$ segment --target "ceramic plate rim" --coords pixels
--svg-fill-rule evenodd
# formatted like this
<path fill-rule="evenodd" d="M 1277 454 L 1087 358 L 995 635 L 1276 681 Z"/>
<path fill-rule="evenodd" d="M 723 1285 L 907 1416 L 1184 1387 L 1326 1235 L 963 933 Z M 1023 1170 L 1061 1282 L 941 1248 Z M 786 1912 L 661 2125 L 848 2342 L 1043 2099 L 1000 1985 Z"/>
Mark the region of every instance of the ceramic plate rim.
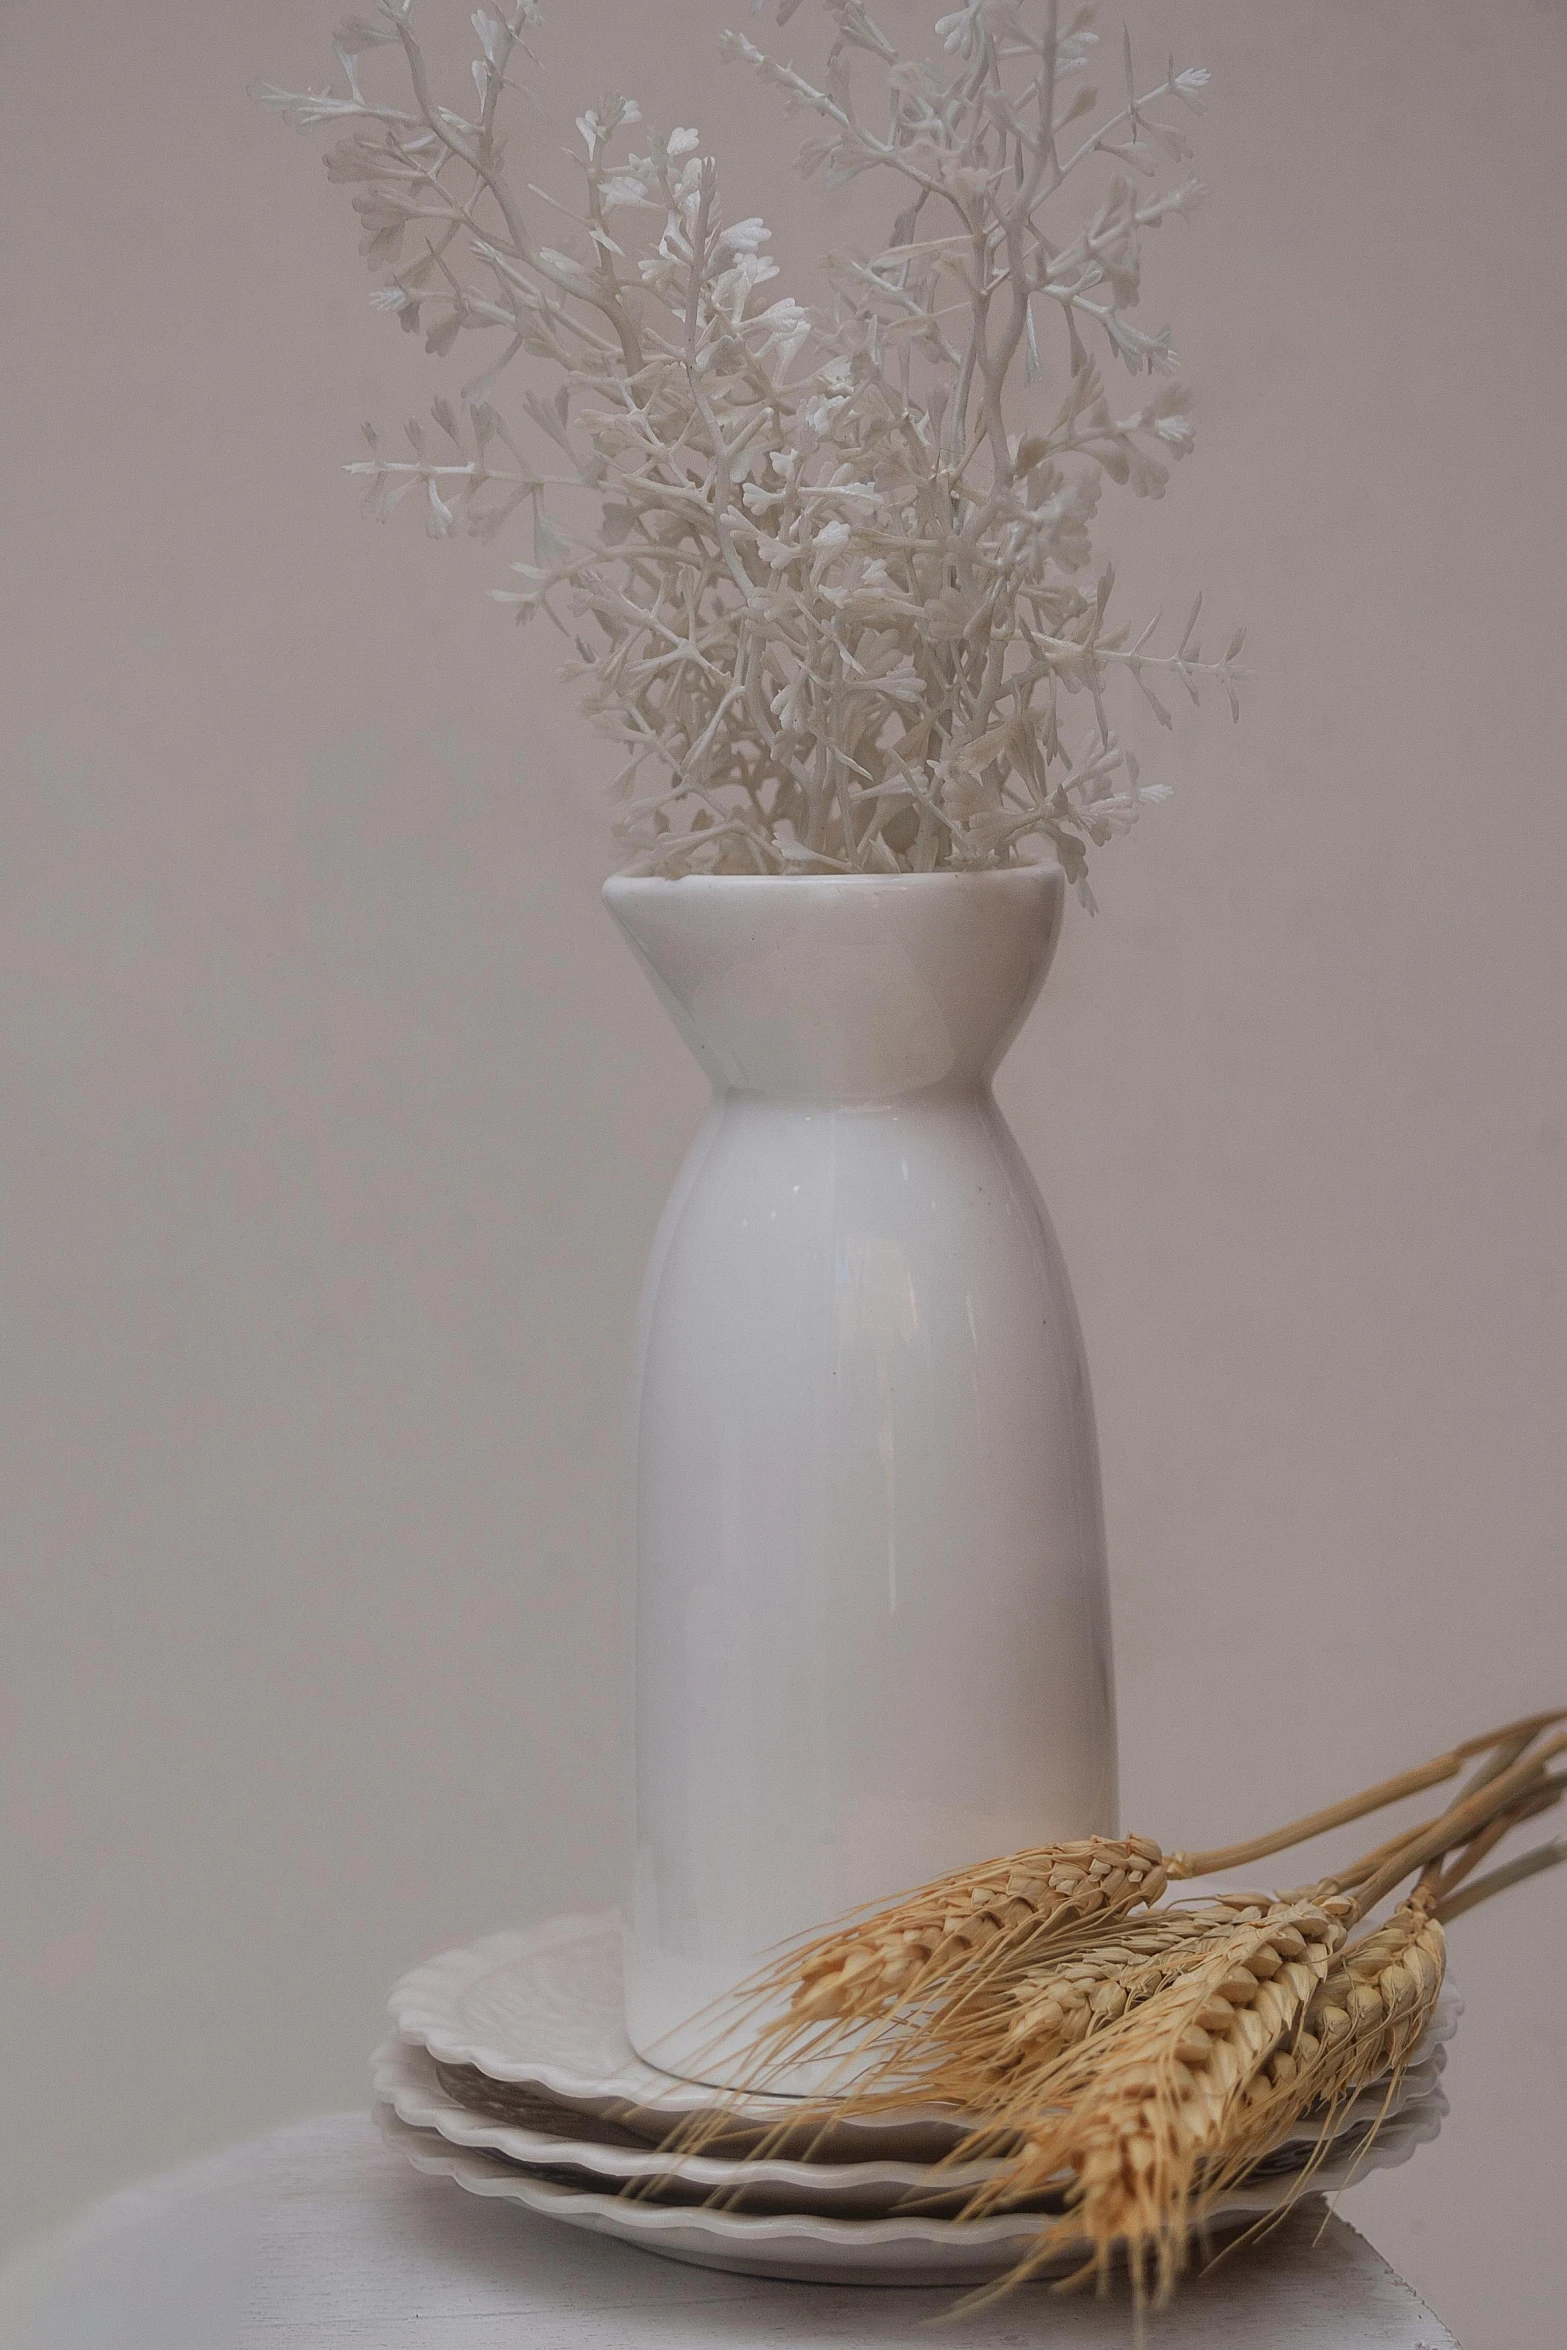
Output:
<path fill-rule="evenodd" d="M 510 2122 L 462 2104 L 435 2075 L 431 2051 L 395 2037 L 382 2042 L 371 2061 L 373 2094 L 408 2127 L 435 2134 L 463 2150 L 490 2153 L 521 2169 L 576 2169 L 623 2182 L 666 2174 L 688 2185 L 720 2189 L 747 2184 L 807 2193 L 830 2200 L 862 2191 L 916 2192 L 932 2187 L 930 2164 L 874 2158 L 820 2163 L 784 2156 L 740 2158 L 692 2154 L 670 2157 L 655 2147 L 622 2147 Z M 1398 2102 L 1389 2109 L 1384 2128 L 1436 2090 L 1446 2063 L 1446 2046 L 1428 2038 L 1404 2077 Z M 958 2192 L 987 2182 L 1001 2167 L 996 2161 L 983 2160 L 954 2166 L 939 2181 L 939 2192 Z M 1367 2119 L 1370 2089 L 1346 2108 L 1333 2133 L 1335 2140 Z M 1274 2150 L 1318 2144 L 1318 2132 L 1297 2127 Z"/>
<path fill-rule="evenodd" d="M 771 2246 L 793 2251 L 796 2263 L 812 2255 L 837 2254 L 846 2276 L 874 2263 L 879 2252 L 945 2252 L 956 2271 L 971 2255 L 1029 2240 L 1039 2231 L 1039 2215 L 1003 2214 L 969 2222 L 897 2214 L 869 2220 L 814 2214 L 750 2214 L 641 2201 L 563 2186 L 506 2162 L 497 2154 L 459 2146 L 403 2122 L 388 2105 L 378 2102 L 373 2117 L 385 2141 L 425 2175 L 445 2176 L 466 2192 L 511 2203 L 521 2208 L 683 2257 L 674 2240 L 694 2234 L 715 2249 L 757 2257 Z M 1304 2191 L 1333 2194 L 1375 2171 L 1397 2167 L 1438 2134 L 1449 2109 L 1445 2094 L 1438 2087 L 1391 2122 L 1369 2147 L 1316 2167 Z M 1283 2205 L 1291 2172 L 1278 2179 L 1232 2190 L 1211 2216 L 1210 2224 L 1221 2229 L 1232 2214 L 1239 2224 Z"/>

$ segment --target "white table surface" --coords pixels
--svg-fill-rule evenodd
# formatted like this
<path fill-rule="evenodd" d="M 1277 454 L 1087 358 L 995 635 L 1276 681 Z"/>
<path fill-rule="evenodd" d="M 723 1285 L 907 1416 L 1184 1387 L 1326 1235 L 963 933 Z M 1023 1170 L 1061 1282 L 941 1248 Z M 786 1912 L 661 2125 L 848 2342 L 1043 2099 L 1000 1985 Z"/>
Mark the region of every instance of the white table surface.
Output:
<path fill-rule="evenodd" d="M 306 2120 L 111 2197 L 0 2273 L 0 2350 L 634 2350 L 782 2350 L 959 2342 L 1012 2350 L 1055 2341 L 1083 2350 L 1130 2350 L 1133 2320 L 1124 2292 L 1102 2302 L 1030 2288 L 980 2316 L 932 2329 L 951 2293 L 763 2282 L 688 2267 L 466 2194 L 450 2182 L 416 2175 L 358 2114 Z M 1148 2350 L 1457 2350 L 1452 2337 L 1362 2238 L 1311 2202 L 1261 2246 L 1233 2253 L 1212 2276 L 1187 2281 L 1174 2307 L 1148 2325 Z"/>

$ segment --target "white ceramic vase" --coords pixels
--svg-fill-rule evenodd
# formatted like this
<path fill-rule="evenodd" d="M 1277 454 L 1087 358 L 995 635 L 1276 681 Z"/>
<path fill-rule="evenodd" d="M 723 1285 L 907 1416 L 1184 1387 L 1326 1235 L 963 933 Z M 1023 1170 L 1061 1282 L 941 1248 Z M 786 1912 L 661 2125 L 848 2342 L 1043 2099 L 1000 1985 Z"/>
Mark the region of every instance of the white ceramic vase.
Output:
<path fill-rule="evenodd" d="M 1101 1499 L 1088 1376 L 1066 1273 L 1042 1202 L 989 1083 L 1042 983 L 1062 924 L 1063 875 L 1035 867 L 956 876 L 612 879 L 605 899 L 714 1088 L 712 1104 L 662 1218 L 643 1292 L 635 1427 L 636 1837 L 627 1952 L 628 2032 L 639 2054 L 669 2070 L 732 2079 L 709 2009 L 780 1939 L 951 1867 L 1031 1843 L 1115 1828 L 1114 1715 Z"/>

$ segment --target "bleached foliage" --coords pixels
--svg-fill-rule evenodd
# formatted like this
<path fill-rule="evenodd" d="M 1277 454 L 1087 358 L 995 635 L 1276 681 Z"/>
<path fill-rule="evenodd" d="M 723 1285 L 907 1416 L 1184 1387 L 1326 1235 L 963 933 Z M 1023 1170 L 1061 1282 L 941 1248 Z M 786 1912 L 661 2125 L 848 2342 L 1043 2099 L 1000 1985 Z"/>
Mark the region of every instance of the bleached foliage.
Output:
<path fill-rule="evenodd" d="M 1206 72 L 1173 68 L 1138 91 L 1129 41 L 1114 64 L 1125 91 L 1102 107 L 1090 78 L 1097 40 L 1087 6 L 1063 18 L 1055 0 L 972 0 L 937 21 L 935 60 L 903 55 L 858 0 L 822 0 L 831 49 L 816 79 L 733 32 L 724 49 L 809 122 L 799 166 L 838 182 L 876 171 L 899 184 L 899 211 L 881 248 L 827 257 L 815 305 L 779 294 L 764 221 L 722 214 L 716 166 L 693 129 L 645 130 L 633 101 L 609 95 L 579 118 L 581 185 L 565 229 L 539 227 L 560 209 L 531 186 L 525 123 L 504 147 L 501 125 L 530 61 L 535 0 L 496 0 L 476 12 L 475 102 L 459 108 L 438 98 L 407 0 L 383 0 L 335 38 L 346 87 L 314 97 L 265 92 L 300 125 L 342 125 L 328 175 L 353 185 L 366 258 L 386 281 L 371 298 L 443 358 L 461 336 L 494 338 L 488 363 L 394 454 L 370 431 L 360 473 L 377 514 L 416 492 L 435 535 L 531 524 L 531 555 L 498 599 L 552 619 L 571 637 L 586 707 L 620 750 L 617 829 L 634 871 L 881 871 L 992 866 L 1053 847 L 1086 895 L 1085 858 L 1152 796 L 1112 720 L 1112 696 L 1131 692 L 1169 724 L 1160 684 L 1220 686 L 1234 707 L 1240 632 L 1217 662 L 1202 659 L 1192 620 L 1168 649 L 1120 623 L 1090 533 L 1104 483 L 1156 498 L 1192 436 L 1168 335 L 1134 325 L 1144 236 L 1197 198 L 1181 118 L 1199 108 Z M 504 414 L 498 380 L 518 357 L 554 372 Z M 399 96 L 380 96 L 371 50 L 399 58 Z M 1141 387 L 1112 400 L 1101 360 L 1122 366 Z"/>

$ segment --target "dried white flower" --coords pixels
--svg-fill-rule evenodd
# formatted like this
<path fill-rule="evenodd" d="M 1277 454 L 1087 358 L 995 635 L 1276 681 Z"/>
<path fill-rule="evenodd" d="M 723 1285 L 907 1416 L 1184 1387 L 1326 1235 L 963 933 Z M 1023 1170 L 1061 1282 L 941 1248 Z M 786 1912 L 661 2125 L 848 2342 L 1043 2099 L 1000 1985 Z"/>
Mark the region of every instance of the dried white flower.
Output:
<path fill-rule="evenodd" d="M 262 93 L 301 125 L 342 124 L 328 175 L 355 185 L 365 258 L 388 279 L 371 298 L 441 356 L 471 331 L 500 344 L 453 404 L 436 401 L 437 451 L 410 425 L 408 459 L 389 456 L 373 432 L 357 473 L 378 516 L 419 487 L 430 532 L 495 534 L 528 510 L 533 554 L 496 598 L 562 628 L 595 725 L 621 747 L 616 828 L 636 871 L 898 871 L 1005 864 L 1052 846 L 1086 895 L 1085 858 L 1156 796 L 1111 725 L 1110 695 L 1127 682 L 1166 726 L 1161 681 L 1237 695 L 1240 631 L 1219 660 L 1203 660 L 1195 633 L 1201 598 L 1173 651 L 1110 621 L 1111 570 L 1093 571 L 1092 523 L 1104 482 L 1157 497 L 1192 434 L 1168 333 L 1134 327 L 1144 236 L 1196 202 L 1197 183 L 1154 184 L 1190 151 L 1171 109 L 1198 111 L 1207 73 L 1187 68 L 1138 93 L 1125 47 L 1126 95 L 1091 128 L 1067 129 L 1094 112 L 1092 9 L 1062 17 L 1056 0 L 971 0 L 937 19 L 938 62 L 903 55 L 858 0 L 820 0 L 835 37 L 819 83 L 732 32 L 723 47 L 814 123 L 798 162 L 836 182 L 877 170 L 902 182 L 902 207 L 879 250 L 828 257 L 822 303 L 763 297 L 777 270 L 761 218 L 721 219 L 716 168 L 689 127 L 630 152 L 636 103 L 613 93 L 581 113 L 579 234 L 564 247 L 540 242 L 503 160 L 498 123 L 539 16 L 532 0 L 500 0 L 475 14 L 477 112 L 439 102 L 406 0 L 382 0 L 336 36 L 345 93 Z M 557 371 L 552 399 L 525 388 L 517 407 L 548 448 L 537 462 L 500 412 L 493 386 L 519 354 Z M 1095 336 L 1134 373 L 1156 377 L 1141 407 L 1116 415 L 1089 345 Z M 396 46 L 410 95 L 399 103 L 366 94 L 362 52 Z M 1073 223 L 1059 218 L 1065 181 L 1099 178 Z M 569 531 L 552 502 L 585 491 L 592 518 Z"/>

